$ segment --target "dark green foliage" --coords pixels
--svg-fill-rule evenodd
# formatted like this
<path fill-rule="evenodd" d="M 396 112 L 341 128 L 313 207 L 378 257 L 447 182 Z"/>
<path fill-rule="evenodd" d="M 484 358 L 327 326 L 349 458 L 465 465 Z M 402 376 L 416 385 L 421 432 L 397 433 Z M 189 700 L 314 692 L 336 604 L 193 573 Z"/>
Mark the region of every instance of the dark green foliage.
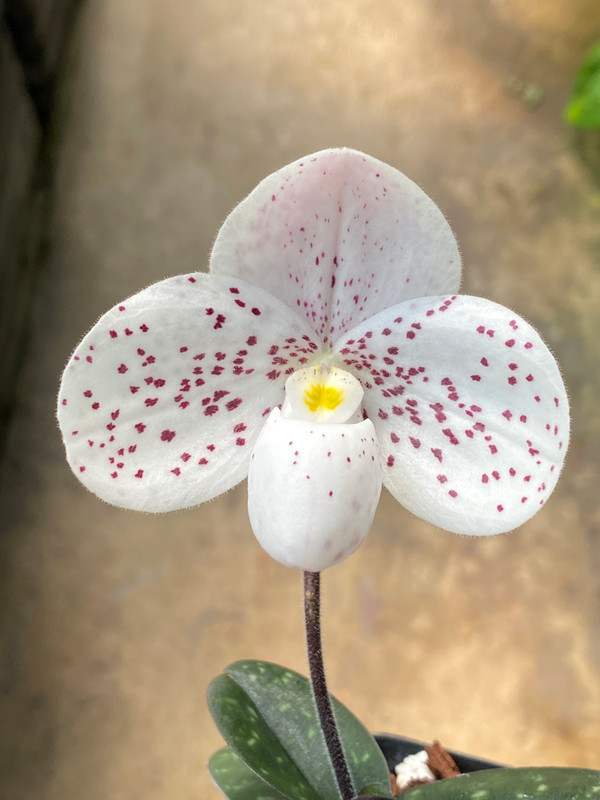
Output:
<path fill-rule="evenodd" d="M 484 770 L 416 788 L 402 794 L 402 800 L 593 800 L 600 797 L 600 772 L 593 770 L 549 767 L 541 768 L 523 768 Z"/>
<path fill-rule="evenodd" d="M 210 684 L 208 698 L 211 713 L 228 746 L 214 754 L 209 763 L 209 770 L 216 784 L 230 800 L 340 800 L 340 795 L 317 718 L 309 681 L 297 673 L 274 664 L 261 661 L 240 661 L 231 665 Z M 484 770 L 413 789 L 401 795 L 402 800 L 596 800 L 600 800 L 600 771 L 582 769 L 546 767 Z M 392 798 L 388 768 L 376 742 L 358 720 L 341 704 L 332 697 L 332 703 L 356 795 Z"/>
<path fill-rule="evenodd" d="M 280 800 L 281 795 L 298 800 L 339 800 L 339 793 L 324 740 L 318 723 L 309 681 L 293 671 L 263 661 L 240 661 L 231 665 L 210 684 L 208 695 L 209 707 L 217 725 L 232 752 L 220 751 L 211 760 L 209 768 L 215 781 L 231 800 L 245 800 L 250 797 Z M 388 769 L 382 754 L 373 738 L 357 719 L 341 704 L 332 698 L 333 707 L 354 787 L 359 792 L 391 797 Z"/>

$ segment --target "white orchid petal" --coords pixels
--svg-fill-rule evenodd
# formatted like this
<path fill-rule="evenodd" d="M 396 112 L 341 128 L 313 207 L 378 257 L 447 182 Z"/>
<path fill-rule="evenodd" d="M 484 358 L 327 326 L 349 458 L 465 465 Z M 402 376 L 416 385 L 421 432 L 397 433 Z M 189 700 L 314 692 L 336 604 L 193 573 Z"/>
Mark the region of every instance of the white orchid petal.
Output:
<path fill-rule="evenodd" d="M 381 461 L 373 424 L 368 419 L 355 424 L 322 424 L 282 417 L 280 410 L 274 408 L 259 436 L 252 455 L 248 480 L 248 505 L 251 524 L 259 543 L 274 559 L 287 566 L 310 571 L 320 571 L 340 562 L 357 549 L 369 531 L 381 492 Z"/>
<path fill-rule="evenodd" d="M 287 374 L 303 365 L 317 348 L 307 325 L 278 300 L 238 279 L 215 278 L 198 273 L 162 281 L 121 303 L 104 315 L 78 346 L 64 372 L 58 403 L 58 417 L 71 467 L 78 478 L 97 495 L 120 507 L 150 511 L 164 511 L 196 505 L 229 489 L 245 477 L 252 447 L 270 409 L 282 401 Z"/>
<path fill-rule="evenodd" d="M 294 162 L 266 178 L 227 218 L 217 237 L 211 257 L 211 273 L 239 276 L 276 296 L 305 317 L 324 342 L 334 341 L 344 332 L 385 308 L 411 298 L 456 292 L 460 282 L 460 258 L 456 242 L 442 212 L 420 188 L 399 171 L 367 155 L 350 149 L 325 150 Z"/>
<path fill-rule="evenodd" d="M 424 298 L 386 310 L 348 334 L 335 346 L 349 368 L 360 377 L 365 388 L 364 406 L 378 433 L 384 466 L 384 484 L 403 505 L 418 516 L 448 530 L 468 534 L 491 534 L 511 530 L 526 521 L 544 504 L 557 482 L 569 442 L 569 415 L 567 395 L 555 360 L 534 329 L 510 310 L 479 297 Z"/>

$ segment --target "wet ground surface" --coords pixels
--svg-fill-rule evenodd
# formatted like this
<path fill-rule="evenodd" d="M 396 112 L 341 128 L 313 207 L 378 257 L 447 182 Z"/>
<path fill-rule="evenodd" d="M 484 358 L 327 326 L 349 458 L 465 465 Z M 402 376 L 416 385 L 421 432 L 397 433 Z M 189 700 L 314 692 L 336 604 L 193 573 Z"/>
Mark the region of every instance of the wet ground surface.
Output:
<path fill-rule="evenodd" d="M 300 576 L 268 560 L 249 530 L 244 486 L 200 509 L 152 518 L 111 508 L 83 490 L 66 467 L 54 420 L 54 398 L 62 366 L 79 338 L 105 309 L 156 279 L 204 267 L 216 230 L 228 211 L 266 174 L 296 158 L 327 146 L 348 145 L 368 152 L 406 172 L 436 200 L 452 223 L 465 259 L 464 292 L 486 296 L 513 308 L 538 328 L 561 362 L 573 406 L 573 439 L 564 475 L 548 506 L 517 534 L 476 541 L 443 533 L 412 517 L 384 494 L 371 535 L 356 555 L 324 576 L 324 632 L 331 689 L 374 730 L 394 731 L 507 763 L 600 766 L 600 555 L 598 485 L 600 454 L 600 211 L 596 187 L 559 118 L 579 57 L 600 31 L 597 0 L 456 0 L 410 0 L 402 4 L 369 0 L 229 3 L 100 0 L 83 8 L 67 67 L 56 122 L 57 185 L 49 255 L 39 284 L 30 345 L 2 474 L 0 592 L 3 642 L 0 666 L 0 796 L 12 800 L 112 800 L 217 797 L 204 767 L 220 740 L 205 708 L 205 685 L 231 660 L 258 656 L 304 671 Z"/>

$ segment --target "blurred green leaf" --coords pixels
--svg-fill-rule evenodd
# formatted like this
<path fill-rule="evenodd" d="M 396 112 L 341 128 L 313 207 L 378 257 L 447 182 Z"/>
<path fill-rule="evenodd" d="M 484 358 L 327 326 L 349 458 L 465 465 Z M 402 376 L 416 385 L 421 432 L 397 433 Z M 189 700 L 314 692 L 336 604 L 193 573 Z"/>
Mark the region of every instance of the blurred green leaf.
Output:
<path fill-rule="evenodd" d="M 309 681 L 297 673 L 274 664 L 260 661 L 239 661 L 227 667 L 224 675 L 217 677 L 209 688 L 209 707 L 219 729 L 234 753 L 264 781 L 278 791 L 299 800 L 339 800 L 340 795 L 316 713 Z M 360 793 L 367 785 L 370 792 L 391 798 L 389 774 L 385 760 L 374 739 L 351 712 L 332 697 L 333 708 L 354 786 Z"/>
<path fill-rule="evenodd" d="M 282 794 L 266 783 L 253 772 L 233 751 L 227 747 L 218 751 L 210 758 L 208 766 L 209 771 L 218 788 L 231 800 L 287 800 L 287 796 Z"/>
<path fill-rule="evenodd" d="M 514 800 L 534 798 L 541 800 L 593 800 L 600 797 L 600 771 L 584 769 L 549 767 L 540 768 L 528 767 L 485 770 L 459 776 L 409 790 L 401 795 L 402 800 Z"/>
<path fill-rule="evenodd" d="M 576 78 L 571 96 L 564 110 L 563 115 L 564 120 L 572 126 L 586 128 L 600 128 L 600 40 L 586 53 Z"/>

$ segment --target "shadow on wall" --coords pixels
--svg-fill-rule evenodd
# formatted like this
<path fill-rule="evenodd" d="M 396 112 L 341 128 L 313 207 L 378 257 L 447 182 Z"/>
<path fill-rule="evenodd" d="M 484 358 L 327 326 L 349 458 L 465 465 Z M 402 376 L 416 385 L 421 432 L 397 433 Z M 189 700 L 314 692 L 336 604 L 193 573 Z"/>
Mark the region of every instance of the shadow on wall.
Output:
<path fill-rule="evenodd" d="M 45 211 L 51 182 L 47 162 L 44 156 L 55 84 L 61 59 L 79 0 L 4 0 L 0 23 L 0 282 L 3 288 L 0 298 L 0 453 L 3 446 L 4 434 L 12 406 L 16 379 L 24 351 L 26 326 L 30 309 L 40 248 L 43 242 Z"/>

